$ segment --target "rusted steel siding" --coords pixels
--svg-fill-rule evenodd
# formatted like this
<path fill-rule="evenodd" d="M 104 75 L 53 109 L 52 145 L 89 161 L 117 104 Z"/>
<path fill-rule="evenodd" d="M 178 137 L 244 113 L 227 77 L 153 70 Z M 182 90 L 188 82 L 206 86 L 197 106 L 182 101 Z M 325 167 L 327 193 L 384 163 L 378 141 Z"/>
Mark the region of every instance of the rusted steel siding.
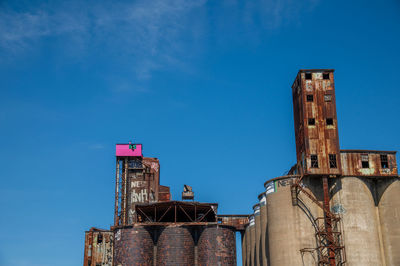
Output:
<path fill-rule="evenodd" d="M 323 70 L 300 70 L 292 87 L 294 112 L 296 146 L 297 160 L 299 165 L 305 174 L 318 175 L 341 175 L 341 170 L 340 157 L 335 94 L 333 70 L 327 69 Z M 336 155 L 336 168 L 330 167 L 329 154 Z M 312 167 L 311 155 L 318 155 L 318 167 Z M 332 119 L 332 125 L 329 125 L 327 119 Z M 309 119 L 314 119 L 314 126 L 309 121 Z M 310 79 L 305 75 L 311 75 Z"/>
<path fill-rule="evenodd" d="M 169 187 L 160 185 L 159 187 L 158 198 L 158 202 L 163 202 L 170 201 L 171 197 L 170 193 L 170 189 Z"/>
<path fill-rule="evenodd" d="M 235 233 L 234 228 L 230 227 L 222 226 L 207 226 L 203 228 L 198 243 L 198 265 L 200 266 L 229 265 L 236 266 L 236 250 Z"/>
<path fill-rule="evenodd" d="M 115 231 L 114 258 L 114 265 L 117 266 L 129 265 L 152 266 L 153 264 L 153 255 L 154 245 L 152 237 L 149 229 L 143 226 L 135 226 L 130 228 L 118 229 Z"/>
<path fill-rule="evenodd" d="M 398 176 L 397 164 L 396 159 L 396 153 L 391 151 L 372 151 L 364 150 L 366 151 L 358 150 L 341 150 L 341 157 L 343 173 L 344 176 L 356 176 L 383 177 Z M 383 168 L 382 165 L 381 155 L 386 155 L 388 160 L 387 167 Z M 362 159 L 367 161 L 369 167 L 363 167 L 362 163 Z"/>
<path fill-rule="evenodd" d="M 113 260 L 113 233 L 109 231 L 86 231 L 85 234 L 85 239 L 84 262 L 84 266 L 95 266 L 99 265 L 104 266 L 112 266 Z"/>
<path fill-rule="evenodd" d="M 195 263 L 194 249 L 195 245 L 191 232 L 191 228 L 186 226 L 170 225 L 162 229 L 157 244 L 157 265 L 167 265 L 165 266 L 174 265 L 194 265 Z"/>
<path fill-rule="evenodd" d="M 116 189 L 117 197 L 115 205 L 116 207 L 115 213 L 117 214 L 115 221 L 115 226 L 125 225 L 129 225 L 133 224 L 136 218 L 135 206 L 138 204 L 151 203 L 170 200 L 170 194 L 169 187 L 163 186 L 160 185 L 160 166 L 158 158 L 138 157 L 117 157 L 117 174 Z"/>
<path fill-rule="evenodd" d="M 127 208 L 128 206 L 127 215 L 127 224 L 132 224 L 135 219 L 135 205 L 138 203 L 142 203 L 157 202 L 158 200 L 159 173 L 160 165 L 158 159 L 154 158 L 148 158 L 144 157 L 142 163 L 143 169 L 128 169 L 128 183 Z"/>
<path fill-rule="evenodd" d="M 249 222 L 249 218 L 248 215 L 217 215 L 217 219 L 220 224 L 234 227 L 237 231 L 244 231 Z"/>

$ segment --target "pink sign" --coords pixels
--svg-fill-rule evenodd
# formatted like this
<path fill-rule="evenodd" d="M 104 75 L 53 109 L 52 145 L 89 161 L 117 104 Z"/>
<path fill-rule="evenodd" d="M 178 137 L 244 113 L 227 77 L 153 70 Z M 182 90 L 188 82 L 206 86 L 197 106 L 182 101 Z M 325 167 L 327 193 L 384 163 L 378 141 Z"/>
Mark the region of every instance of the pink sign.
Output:
<path fill-rule="evenodd" d="M 116 156 L 129 156 L 142 157 L 142 144 L 116 144 Z"/>

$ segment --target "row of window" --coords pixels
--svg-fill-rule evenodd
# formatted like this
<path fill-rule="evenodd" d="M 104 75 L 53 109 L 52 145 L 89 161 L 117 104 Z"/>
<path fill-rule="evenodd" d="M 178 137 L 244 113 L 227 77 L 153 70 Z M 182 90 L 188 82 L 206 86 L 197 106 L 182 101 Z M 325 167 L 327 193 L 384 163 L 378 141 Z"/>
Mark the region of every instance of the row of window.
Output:
<path fill-rule="evenodd" d="M 337 168 L 337 165 L 336 154 L 329 154 L 329 167 L 332 168 Z M 312 156 L 311 154 L 311 168 L 319 168 L 318 159 L 318 155 L 313 154 Z"/>
<path fill-rule="evenodd" d="M 331 94 L 328 94 L 324 95 L 324 101 L 327 102 L 331 102 L 332 100 L 332 96 Z M 307 102 L 313 102 L 314 100 L 314 95 L 312 94 L 307 94 L 306 98 L 307 100 Z"/>
<path fill-rule="evenodd" d="M 333 119 L 334 118 L 326 118 L 326 125 L 328 126 L 332 126 L 334 124 Z M 315 125 L 315 118 L 309 118 L 308 121 L 308 125 L 313 126 Z"/>
<path fill-rule="evenodd" d="M 305 73 L 305 79 L 307 80 L 311 80 L 312 78 L 312 73 Z M 330 79 L 330 74 L 328 73 L 323 73 L 323 79 L 327 80 Z"/>
<path fill-rule="evenodd" d="M 386 154 L 382 154 L 380 155 L 381 167 L 382 169 L 386 169 L 389 168 L 388 158 Z M 329 167 L 332 168 L 337 168 L 337 165 L 336 154 L 329 154 Z M 361 160 L 362 168 L 369 168 L 369 158 L 368 154 L 362 154 L 361 156 Z M 311 154 L 311 168 L 319 168 L 318 161 L 318 155 L 313 154 L 312 156 Z"/>

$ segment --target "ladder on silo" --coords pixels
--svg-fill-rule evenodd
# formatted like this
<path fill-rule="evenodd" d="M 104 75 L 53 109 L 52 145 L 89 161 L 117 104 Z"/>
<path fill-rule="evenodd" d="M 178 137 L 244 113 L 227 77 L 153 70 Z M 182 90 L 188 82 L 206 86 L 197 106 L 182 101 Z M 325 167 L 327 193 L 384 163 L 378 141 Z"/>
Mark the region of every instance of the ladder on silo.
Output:
<path fill-rule="evenodd" d="M 316 238 L 318 242 L 318 246 L 315 248 L 305 248 L 300 250 L 300 253 L 317 251 L 318 257 L 318 265 L 327 265 L 332 266 L 345 265 L 346 261 L 344 245 L 342 245 L 341 229 L 340 222 L 340 217 L 331 212 L 329 206 L 329 200 L 328 181 L 327 177 L 323 177 L 324 204 L 322 204 L 311 194 L 302 187 L 302 182 L 304 175 L 300 175 L 296 180 L 294 184 L 292 184 L 291 189 L 292 204 L 298 207 L 298 196 L 301 191 L 304 194 L 314 203 L 324 211 L 324 217 L 317 217 L 314 221 L 316 232 Z"/>

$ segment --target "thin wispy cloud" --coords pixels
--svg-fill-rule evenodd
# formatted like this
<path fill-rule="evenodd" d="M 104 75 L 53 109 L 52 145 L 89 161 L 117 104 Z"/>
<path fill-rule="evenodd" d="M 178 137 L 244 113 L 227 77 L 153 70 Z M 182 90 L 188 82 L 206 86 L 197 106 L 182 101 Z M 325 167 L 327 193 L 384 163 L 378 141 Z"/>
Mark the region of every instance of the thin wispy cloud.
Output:
<path fill-rule="evenodd" d="M 181 40 L 182 34 L 187 34 L 190 29 L 187 15 L 195 9 L 203 5 L 205 1 L 189 1 L 179 0 L 165 1 L 159 0 L 157 1 L 137 1 L 133 3 L 89 3 L 75 2 L 67 6 L 49 6 L 31 7 L 25 10 L 17 11 L 6 7 L 0 8 L 0 47 L 3 51 L 2 55 L 13 55 L 21 53 L 40 45 L 40 41 L 47 37 L 63 37 L 72 47 L 76 41 L 83 43 L 95 50 L 100 46 L 106 48 L 111 55 L 124 58 L 130 57 L 132 61 L 132 70 L 138 80 L 150 79 L 152 71 L 170 63 L 172 58 L 178 57 L 183 45 Z"/>
<path fill-rule="evenodd" d="M 5 57 L 15 56 L 32 51 L 36 48 L 41 47 L 43 41 L 47 38 L 58 38 L 62 40 L 59 44 L 61 57 L 69 49 L 82 50 L 75 53 L 95 53 L 106 54 L 114 60 L 121 60 L 125 62 L 124 67 L 130 68 L 131 75 L 138 81 L 145 81 L 150 79 L 154 71 L 173 66 L 181 68 L 185 70 L 192 54 L 196 53 L 194 45 L 207 35 L 224 36 L 225 32 L 229 43 L 229 31 L 234 31 L 243 26 L 242 31 L 252 33 L 251 27 L 258 23 L 258 30 L 274 29 L 289 21 L 296 20 L 300 11 L 314 6 L 316 0 L 310 0 L 303 4 L 290 0 L 273 1 L 269 0 L 241 1 L 228 0 L 220 2 L 215 17 L 211 18 L 207 11 L 207 5 L 216 5 L 205 0 L 198 1 L 184 0 L 141 0 L 133 2 L 118 2 L 114 1 L 106 2 L 72 1 L 65 3 L 45 3 L 34 6 L 24 5 L 23 9 L 12 8 L 6 1 L 0 8 L 0 56 Z M 219 16 L 224 13 L 232 13 L 227 21 L 225 16 Z M 210 19 L 214 20 L 214 27 L 207 23 Z M 218 17 L 225 17 L 225 22 Z"/>

